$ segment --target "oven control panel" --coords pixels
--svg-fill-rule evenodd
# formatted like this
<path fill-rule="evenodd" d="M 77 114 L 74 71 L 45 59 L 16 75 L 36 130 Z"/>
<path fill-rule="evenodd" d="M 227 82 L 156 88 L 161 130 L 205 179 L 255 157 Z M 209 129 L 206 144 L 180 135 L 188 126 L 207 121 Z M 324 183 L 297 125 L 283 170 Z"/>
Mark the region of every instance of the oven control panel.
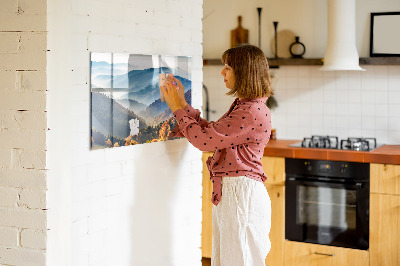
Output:
<path fill-rule="evenodd" d="M 365 179 L 369 179 L 369 164 L 367 163 L 348 162 L 338 161 L 316 160 L 298 159 L 286 158 L 286 162 L 285 166 L 286 170 L 286 174 L 304 176 L 322 176 L 340 178 L 348 178 Z"/>

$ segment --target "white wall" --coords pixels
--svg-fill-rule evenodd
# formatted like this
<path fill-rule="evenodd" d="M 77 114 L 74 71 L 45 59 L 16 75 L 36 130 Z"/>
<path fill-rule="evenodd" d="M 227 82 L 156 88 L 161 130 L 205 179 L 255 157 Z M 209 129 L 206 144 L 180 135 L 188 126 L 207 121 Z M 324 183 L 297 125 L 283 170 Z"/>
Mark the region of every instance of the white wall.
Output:
<path fill-rule="evenodd" d="M 278 41 L 289 44 L 293 41 L 287 40 L 283 37 L 294 35 L 299 36 L 301 41 L 306 47 L 306 52 L 304 56 L 307 58 L 320 58 L 324 56 L 327 39 L 327 0 L 283 0 L 279 1 L 269 0 L 255 0 L 251 1 L 231 0 L 204 0 L 203 36 L 204 52 L 204 58 L 220 58 L 222 53 L 230 46 L 230 31 L 236 28 L 238 24 L 237 17 L 242 15 L 242 26 L 249 30 L 249 44 L 258 45 L 258 7 L 262 7 L 261 18 L 261 48 L 268 57 L 274 56 L 273 48 L 274 44 L 274 30 L 273 21 L 278 21 L 278 32 L 282 31 L 287 33 Z M 356 39 L 357 47 L 360 57 L 369 57 L 370 12 L 377 12 L 400 11 L 400 2 L 397 0 L 384 0 L 380 1 L 372 0 L 356 0 Z M 283 49 L 278 44 L 278 54 Z M 286 51 L 285 55 L 291 56 Z"/>
<path fill-rule="evenodd" d="M 46 163 L 46 63 L 46 0 L 35 1 L 35 6 L 26 1 L 0 1 L 0 8 L 0 265 L 44 265 L 46 258 Z"/>
<path fill-rule="evenodd" d="M 341 71 L 337 72 L 321 72 L 318 66 L 282 66 L 278 69 L 272 69 L 274 91 L 279 107 L 272 111 L 272 124 L 277 130 L 277 137 L 283 139 L 300 139 L 314 135 L 336 135 L 340 138 L 355 137 L 376 137 L 380 144 L 400 144 L 400 66 L 376 65 L 367 65 L 364 72 Z M 223 51 L 230 47 L 229 31 L 236 27 L 236 16 L 243 15 L 243 27 L 250 29 L 250 43 L 257 45 L 258 22 L 257 7 L 263 7 L 262 28 L 269 29 L 262 32 L 262 48 L 267 56 L 272 56 L 272 51 L 268 45 L 273 38 L 273 30 L 272 21 L 279 20 L 278 30 L 290 29 L 300 36 L 307 48 L 306 57 L 323 57 L 326 45 L 326 23 L 327 1 L 266 1 L 253 2 L 231 1 L 232 11 L 227 8 L 227 1 L 215 1 L 205 0 L 203 25 L 204 43 L 204 58 L 219 58 Z M 391 0 L 377 2 L 372 0 L 364 1 L 356 0 L 357 47 L 361 57 L 369 57 L 369 12 L 400 11 L 400 2 Z M 233 99 L 224 95 L 227 92 L 220 74 L 221 66 L 204 66 L 204 83 L 210 92 L 210 109 L 217 111 L 210 114 L 210 120 L 216 120 L 227 110 Z"/>
<path fill-rule="evenodd" d="M 89 151 L 90 127 L 89 52 L 107 52 L 193 56 L 193 106 L 201 107 L 202 59 L 202 0 L 159 0 L 155 1 L 125 0 L 48 0 L 48 80 L 48 158 L 48 190 L 49 226 L 47 264 L 60 266 L 81 265 L 201 265 L 201 192 L 202 170 L 201 153 L 188 144 L 186 139 L 118 148 Z"/>

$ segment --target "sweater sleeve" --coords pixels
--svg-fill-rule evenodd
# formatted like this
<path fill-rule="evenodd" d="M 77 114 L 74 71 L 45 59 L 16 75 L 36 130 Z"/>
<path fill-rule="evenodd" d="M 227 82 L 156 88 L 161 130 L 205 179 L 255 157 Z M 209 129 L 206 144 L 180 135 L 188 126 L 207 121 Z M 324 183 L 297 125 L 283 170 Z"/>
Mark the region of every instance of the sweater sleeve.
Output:
<path fill-rule="evenodd" d="M 193 107 L 188 104 L 187 104 L 185 108 L 183 110 L 187 113 L 185 114 L 192 118 L 199 123 L 199 125 L 203 127 L 208 126 L 209 122 L 206 120 L 200 117 L 200 112 L 198 109 L 194 109 Z M 176 125 L 169 135 L 169 137 L 185 137 L 180 130 L 179 126 L 177 125 Z"/>
<path fill-rule="evenodd" d="M 206 126 L 202 125 L 183 110 L 180 109 L 174 112 L 174 116 L 178 123 L 180 131 L 189 141 L 195 147 L 202 151 L 209 151 L 217 149 L 222 149 L 236 146 L 245 143 L 249 141 L 249 131 L 255 130 L 256 122 L 254 115 L 249 110 L 239 109 L 234 110 L 228 115 L 222 118 L 217 122 L 210 123 Z"/>

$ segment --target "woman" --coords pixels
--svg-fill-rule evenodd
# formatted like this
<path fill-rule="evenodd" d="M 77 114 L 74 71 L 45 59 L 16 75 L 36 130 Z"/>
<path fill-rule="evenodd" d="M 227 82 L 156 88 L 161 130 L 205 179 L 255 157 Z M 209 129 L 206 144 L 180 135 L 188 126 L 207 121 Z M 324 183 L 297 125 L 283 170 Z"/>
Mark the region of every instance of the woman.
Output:
<path fill-rule="evenodd" d="M 268 64 L 265 56 L 259 48 L 251 45 L 244 45 L 226 50 L 222 56 L 222 61 L 225 65 L 221 72 L 225 85 L 229 90 L 227 95 L 232 95 L 237 97 L 226 114 L 215 122 L 208 122 L 200 117 L 200 111 L 194 109 L 186 103 L 183 93 L 184 89 L 181 83 L 175 77 L 169 77 L 168 81 L 162 89 L 166 101 L 178 123 L 177 127 L 172 131 L 172 136 L 185 136 L 192 145 L 203 151 L 214 151 L 214 155 L 208 159 L 207 164 L 213 184 L 213 190 L 212 201 L 214 205 L 212 217 L 213 223 L 213 240 L 212 265 L 233 266 L 238 265 L 265 265 L 265 259 L 270 249 L 269 235 L 271 219 L 271 203 L 266 189 L 263 183 L 266 179 L 261 162 L 264 149 L 269 140 L 271 127 L 270 111 L 266 105 L 266 100 L 272 93 Z"/>

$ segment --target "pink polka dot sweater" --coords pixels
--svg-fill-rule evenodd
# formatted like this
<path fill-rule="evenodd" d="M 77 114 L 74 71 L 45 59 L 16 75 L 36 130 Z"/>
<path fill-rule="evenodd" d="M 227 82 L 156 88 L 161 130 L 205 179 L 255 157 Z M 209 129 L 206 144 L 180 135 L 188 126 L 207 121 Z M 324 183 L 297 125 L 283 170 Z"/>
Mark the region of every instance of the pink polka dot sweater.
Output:
<path fill-rule="evenodd" d="M 211 201 L 214 205 L 218 205 L 222 197 L 221 181 L 224 176 L 245 176 L 259 181 L 264 182 L 267 178 L 264 172 L 261 161 L 264 150 L 270 138 L 271 122 L 270 111 L 266 105 L 267 97 L 263 98 L 235 100 L 226 114 L 224 114 L 217 122 L 209 122 L 200 117 L 200 111 L 188 105 L 184 109 L 180 109 L 174 112 L 174 116 L 178 123 L 169 136 L 178 137 L 186 137 L 191 144 L 202 151 L 214 151 L 214 155 L 208 158 L 207 163 L 213 185 L 213 193 Z"/>

